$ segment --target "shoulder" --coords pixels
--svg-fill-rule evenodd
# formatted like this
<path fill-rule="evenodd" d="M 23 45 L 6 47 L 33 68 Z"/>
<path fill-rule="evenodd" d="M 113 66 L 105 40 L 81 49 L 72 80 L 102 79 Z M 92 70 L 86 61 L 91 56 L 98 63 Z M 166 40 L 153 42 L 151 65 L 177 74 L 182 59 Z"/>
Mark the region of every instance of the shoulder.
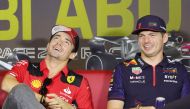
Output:
<path fill-rule="evenodd" d="M 169 58 L 167 58 L 168 63 L 170 66 L 183 67 L 184 66 L 181 62 L 180 60 L 176 60 Z"/>
<path fill-rule="evenodd" d="M 187 72 L 186 67 L 182 64 L 180 60 L 173 60 L 169 58 L 167 59 L 168 63 L 166 67 L 165 65 L 165 68 L 170 69 L 174 69 L 178 72 L 182 73 L 186 73 Z"/>
<path fill-rule="evenodd" d="M 70 84 L 74 85 L 78 87 L 80 87 L 81 84 L 84 79 L 85 81 L 85 78 L 81 75 L 71 70 L 70 69 L 67 77 L 67 82 Z"/>
<path fill-rule="evenodd" d="M 11 70 L 7 72 L 9 73 L 9 74 L 17 78 L 23 78 L 25 75 L 29 64 L 28 60 L 22 60 L 20 61 L 19 61 L 15 64 L 13 66 Z"/>
<path fill-rule="evenodd" d="M 13 64 L 13 69 L 19 69 L 17 68 L 27 69 L 27 68 L 29 64 L 28 60 L 22 60 L 18 61 L 14 66 Z"/>
<path fill-rule="evenodd" d="M 138 64 L 136 60 L 137 59 L 128 59 L 130 60 L 126 60 L 124 61 L 119 63 L 116 67 L 116 69 L 119 68 L 123 67 L 126 68 L 131 67 L 139 65 Z"/>
<path fill-rule="evenodd" d="M 14 66 L 18 67 L 21 66 L 28 66 L 29 62 L 28 60 L 21 60 L 17 62 Z"/>

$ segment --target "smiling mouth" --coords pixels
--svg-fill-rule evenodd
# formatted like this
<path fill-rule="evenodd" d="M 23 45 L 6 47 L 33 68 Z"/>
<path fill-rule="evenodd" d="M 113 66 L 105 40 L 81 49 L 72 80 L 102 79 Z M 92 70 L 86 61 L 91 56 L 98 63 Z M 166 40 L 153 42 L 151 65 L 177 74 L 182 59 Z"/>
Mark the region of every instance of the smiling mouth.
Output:
<path fill-rule="evenodd" d="M 59 52 L 62 50 L 60 49 L 59 49 L 55 47 L 52 49 Z"/>

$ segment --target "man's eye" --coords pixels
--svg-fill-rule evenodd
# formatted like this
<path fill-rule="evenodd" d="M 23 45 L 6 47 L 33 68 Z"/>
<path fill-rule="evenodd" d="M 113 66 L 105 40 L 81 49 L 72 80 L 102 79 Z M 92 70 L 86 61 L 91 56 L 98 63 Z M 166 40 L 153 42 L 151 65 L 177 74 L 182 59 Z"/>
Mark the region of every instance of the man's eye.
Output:
<path fill-rule="evenodd" d="M 154 34 L 149 35 L 152 37 L 157 36 Z"/>
<path fill-rule="evenodd" d="M 53 39 L 58 39 L 58 37 L 54 37 Z"/>
<path fill-rule="evenodd" d="M 70 42 L 69 41 L 65 41 L 65 44 L 70 45 Z"/>

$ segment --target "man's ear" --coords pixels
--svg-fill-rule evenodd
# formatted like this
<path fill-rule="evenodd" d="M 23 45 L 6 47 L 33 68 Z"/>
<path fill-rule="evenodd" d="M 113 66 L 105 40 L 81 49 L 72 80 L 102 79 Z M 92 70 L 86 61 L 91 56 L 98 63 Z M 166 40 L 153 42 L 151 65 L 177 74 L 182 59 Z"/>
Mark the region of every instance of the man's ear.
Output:
<path fill-rule="evenodd" d="M 46 46 L 46 51 L 49 47 L 49 42 Z"/>
<path fill-rule="evenodd" d="M 77 56 L 77 52 L 72 52 L 69 57 L 69 59 L 73 59 L 72 60 Z"/>
<path fill-rule="evenodd" d="M 168 34 L 169 35 L 168 33 L 164 33 L 163 39 L 163 43 L 166 43 L 168 40 L 168 36 L 169 38 Z"/>

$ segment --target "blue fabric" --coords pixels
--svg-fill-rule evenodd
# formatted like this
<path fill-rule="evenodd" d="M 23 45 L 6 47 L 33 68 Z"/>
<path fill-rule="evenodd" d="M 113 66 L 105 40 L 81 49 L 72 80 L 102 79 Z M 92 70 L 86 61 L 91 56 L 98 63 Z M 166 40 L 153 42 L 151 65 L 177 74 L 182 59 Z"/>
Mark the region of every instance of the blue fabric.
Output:
<path fill-rule="evenodd" d="M 141 18 L 137 21 L 136 30 L 133 31 L 132 34 L 138 34 L 142 31 L 146 30 L 157 31 L 162 32 L 166 32 L 166 25 L 163 19 L 158 16 L 152 15 L 147 15 Z"/>
<path fill-rule="evenodd" d="M 190 81 L 188 76 L 189 76 L 183 65 L 177 62 L 173 62 L 166 57 L 165 56 L 161 63 L 158 64 L 155 68 L 155 79 L 153 78 L 154 74 L 153 72 L 154 67 L 151 66 L 146 63 L 140 58 L 140 54 L 137 54 L 135 58 L 136 59 L 128 60 L 118 65 L 117 65 L 113 74 L 113 81 L 111 81 L 110 86 L 110 90 L 108 95 L 108 99 L 111 100 L 121 100 L 125 102 L 124 108 L 126 109 L 131 107 L 135 107 L 139 103 L 145 106 L 154 106 L 156 97 L 165 97 L 167 103 L 171 102 L 189 94 L 190 92 Z M 154 82 L 155 80 L 155 84 L 154 86 Z"/>

